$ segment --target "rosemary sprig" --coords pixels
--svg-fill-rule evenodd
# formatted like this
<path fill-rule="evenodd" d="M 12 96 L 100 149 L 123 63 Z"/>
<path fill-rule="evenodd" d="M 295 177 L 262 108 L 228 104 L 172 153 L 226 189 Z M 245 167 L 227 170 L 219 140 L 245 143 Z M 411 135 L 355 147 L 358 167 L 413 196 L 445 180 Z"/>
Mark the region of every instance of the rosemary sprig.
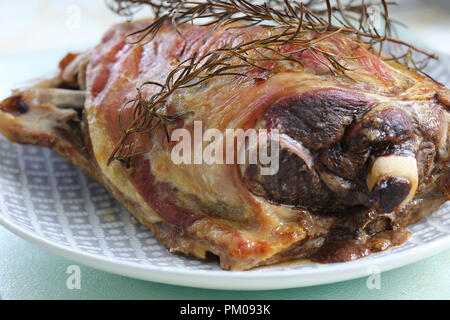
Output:
<path fill-rule="evenodd" d="M 199 25 L 226 25 L 236 22 L 244 22 L 249 25 L 284 26 L 294 27 L 299 25 L 299 12 L 305 12 L 305 19 L 300 19 L 302 28 L 322 32 L 339 30 L 343 33 L 350 34 L 371 39 L 372 43 L 392 42 L 412 49 L 433 59 L 438 59 L 435 55 L 399 39 L 389 36 L 391 32 L 391 20 L 389 16 L 388 6 L 395 3 L 384 0 L 380 0 L 378 4 L 382 6 L 384 12 L 381 17 L 385 20 L 383 33 L 367 21 L 371 20 L 368 9 L 371 6 L 377 6 L 372 2 L 363 2 L 359 5 L 350 5 L 355 1 L 351 1 L 345 7 L 340 0 L 335 0 L 338 6 L 331 6 L 330 0 L 311 0 L 304 2 L 300 2 L 289 0 L 271 0 L 256 4 L 261 1 L 233 0 L 206 0 L 202 1 L 170 0 L 159 1 L 155 0 L 115 0 L 113 4 L 109 2 L 109 7 L 118 14 L 129 16 L 131 10 L 141 5 L 148 5 L 156 15 L 156 19 L 145 28 L 135 32 L 129 35 L 142 35 L 134 42 L 151 41 L 165 23 L 169 22 L 178 30 L 179 26 L 206 18 L 211 20 Z M 344 22 L 342 26 L 333 25 L 331 21 L 332 17 Z M 350 15 L 357 18 L 359 24 L 356 28 L 350 21 Z M 321 8 L 325 2 L 326 9 Z"/>
<path fill-rule="evenodd" d="M 338 33 L 356 36 L 361 45 L 369 44 L 369 49 L 380 55 L 384 41 L 408 48 L 407 54 L 392 58 L 420 70 L 418 65 L 412 58 L 411 52 L 417 52 L 428 58 L 437 59 L 435 55 L 391 36 L 392 24 L 388 10 L 389 3 L 385 0 L 380 0 L 377 5 L 382 8 L 384 23 L 382 30 L 378 30 L 370 21 L 369 8 L 373 3 L 367 3 L 363 0 L 356 6 L 353 1 L 344 5 L 340 0 L 335 0 L 335 6 L 328 0 L 311 0 L 304 2 L 288 0 L 270 0 L 262 1 L 240 0 L 115 0 L 107 4 L 116 13 L 129 17 L 144 4 L 153 11 L 155 18 L 148 26 L 129 35 L 135 39 L 132 43 L 146 43 L 152 41 L 164 26 L 171 25 L 181 35 L 180 26 L 189 23 L 212 27 L 205 40 L 219 27 L 238 28 L 245 28 L 258 25 L 270 30 L 266 38 L 251 40 L 213 50 L 202 56 L 195 55 L 179 63 L 167 76 L 165 83 L 147 82 L 142 86 L 151 85 L 161 88 L 158 92 L 148 98 L 143 96 L 142 87 L 138 89 L 136 97 L 123 105 L 119 117 L 120 126 L 123 134 L 108 160 L 108 164 L 115 160 L 122 162 L 126 167 L 130 167 L 130 158 L 141 153 L 134 153 L 132 144 L 126 141 L 133 134 L 147 133 L 162 124 L 168 139 L 167 123 L 186 115 L 186 112 L 171 114 L 161 112 L 167 100 L 176 90 L 195 86 L 214 77 L 225 76 L 247 77 L 246 69 L 265 71 L 264 62 L 271 61 L 286 61 L 303 66 L 301 61 L 295 58 L 296 53 L 308 51 L 333 74 L 349 77 L 347 73 L 348 69 L 342 61 L 362 58 L 340 56 L 321 49 L 316 45 L 325 39 Z M 126 129 L 123 124 L 123 110 L 132 104 L 131 123 Z M 296 51 L 285 53 L 279 49 L 288 43 L 300 47 Z M 312 31 L 317 36 L 312 38 L 304 37 Z"/>
<path fill-rule="evenodd" d="M 108 164 L 115 160 L 119 161 L 129 168 L 130 158 L 142 153 L 133 153 L 131 144 L 126 144 L 127 139 L 131 134 L 149 132 L 161 124 L 164 129 L 169 142 L 169 137 L 166 124 L 187 114 L 187 112 L 181 112 L 173 114 L 165 114 L 159 111 L 164 105 L 169 97 L 177 90 L 196 86 L 212 78 L 223 76 L 231 76 L 248 77 L 243 68 L 252 68 L 261 71 L 269 71 L 260 64 L 265 61 L 289 61 L 303 66 L 301 62 L 295 58 L 295 54 L 306 50 L 316 54 L 321 53 L 338 72 L 344 73 L 347 68 L 340 63 L 335 55 L 329 54 L 313 46 L 322 40 L 332 36 L 332 34 L 323 36 L 307 43 L 292 40 L 297 31 L 281 32 L 266 38 L 242 42 L 230 47 L 222 47 L 211 51 L 202 56 L 195 55 L 181 62 L 169 73 L 164 84 L 149 81 L 144 83 L 137 91 L 136 97 L 126 102 L 121 108 L 119 114 L 119 125 L 123 135 L 108 159 Z M 302 49 L 285 54 L 276 50 L 277 47 L 288 43 L 303 44 Z M 152 85 L 159 87 L 159 91 L 146 100 L 142 93 L 142 87 Z M 132 105 L 131 118 L 131 125 L 126 129 L 123 122 L 124 109 Z"/>

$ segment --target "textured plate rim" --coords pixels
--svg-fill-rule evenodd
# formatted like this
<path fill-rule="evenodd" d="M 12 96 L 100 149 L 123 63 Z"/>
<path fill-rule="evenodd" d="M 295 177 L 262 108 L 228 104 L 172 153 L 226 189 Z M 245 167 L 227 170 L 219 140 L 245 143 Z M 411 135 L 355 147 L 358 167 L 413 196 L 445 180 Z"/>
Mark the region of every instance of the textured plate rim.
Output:
<path fill-rule="evenodd" d="M 370 267 L 376 266 L 380 272 L 384 272 L 407 265 L 439 253 L 450 248 L 450 235 L 431 241 L 405 251 L 395 253 L 395 255 L 389 254 L 368 260 L 363 259 L 342 263 L 323 265 L 323 267 L 306 270 L 299 269 L 287 270 L 271 270 L 269 266 L 265 270 L 249 271 L 195 270 L 187 269 L 181 270 L 175 267 L 160 267 L 129 262 L 79 251 L 50 241 L 24 229 L 8 220 L 4 215 L 0 215 L 0 224 L 18 236 L 40 248 L 67 259 L 93 268 L 112 273 L 133 278 L 161 283 L 208 289 L 237 290 L 267 290 L 295 288 L 333 283 L 370 276 Z"/>

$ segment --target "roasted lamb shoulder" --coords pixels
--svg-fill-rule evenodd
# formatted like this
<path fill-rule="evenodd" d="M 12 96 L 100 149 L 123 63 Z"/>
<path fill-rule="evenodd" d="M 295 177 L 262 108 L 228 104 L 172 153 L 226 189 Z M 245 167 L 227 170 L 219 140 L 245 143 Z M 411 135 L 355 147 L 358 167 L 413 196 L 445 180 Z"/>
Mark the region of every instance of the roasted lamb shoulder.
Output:
<path fill-rule="evenodd" d="M 135 97 L 137 87 L 143 96 L 149 97 L 158 90 L 158 86 L 142 85 L 148 81 L 162 83 L 179 62 L 236 41 L 267 37 L 268 29 L 260 26 L 247 27 L 244 32 L 238 28 L 218 28 L 183 25 L 178 30 L 165 26 L 150 42 L 139 45 L 131 44 L 127 35 L 146 26 L 146 20 L 116 25 L 105 34 L 100 44 L 86 52 L 67 55 L 59 64 L 60 72 L 55 78 L 41 81 L 15 92 L 0 104 L 0 132 L 13 142 L 43 146 L 51 149 L 78 166 L 105 186 L 170 252 L 190 255 L 203 259 L 217 255 L 223 269 L 241 270 L 302 258 L 320 262 L 348 261 L 403 243 L 409 235 L 405 228 L 438 208 L 448 199 L 450 190 L 449 153 L 449 91 L 443 86 L 396 62 L 374 54 L 347 34 L 329 34 L 318 43 L 322 51 L 359 58 L 346 61 L 346 75 L 336 74 L 322 60 L 322 56 L 287 45 L 279 49 L 286 53 L 298 51 L 294 56 L 301 64 L 290 61 L 265 61 L 263 70 L 251 67 L 243 69 L 247 76 L 231 75 L 211 78 L 197 86 L 180 89 L 168 98 L 162 111 L 168 114 L 181 113 L 185 115 L 147 133 L 130 135 L 127 141 L 137 155 L 130 158 L 128 163 L 108 160 L 123 135 L 121 124 L 125 127 L 131 122 L 132 105 L 124 106 Z M 194 132 L 194 121 L 201 121 L 202 129 L 214 128 L 218 130 L 260 128 L 278 130 L 280 138 L 279 171 L 272 175 L 260 174 L 264 164 L 174 164 L 170 156 L 175 143 L 167 141 L 165 128 L 169 134 L 179 127 Z M 305 37 L 324 37 L 311 31 Z"/>

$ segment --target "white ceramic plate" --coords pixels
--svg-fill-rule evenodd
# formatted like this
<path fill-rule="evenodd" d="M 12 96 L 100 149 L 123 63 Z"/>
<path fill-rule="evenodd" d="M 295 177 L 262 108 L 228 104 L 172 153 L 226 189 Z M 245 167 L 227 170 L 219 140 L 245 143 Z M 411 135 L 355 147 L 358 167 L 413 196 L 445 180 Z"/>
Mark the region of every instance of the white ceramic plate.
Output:
<path fill-rule="evenodd" d="M 275 289 L 315 285 L 335 282 L 367 276 L 373 272 L 390 270 L 425 258 L 450 247 L 450 201 L 427 218 L 409 228 L 414 236 L 402 246 L 352 262 L 322 265 L 318 264 L 284 265 L 243 272 L 222 271 L 215 262 L 204 262 L 191 258 L 171 254 L 155 240 L 150 231 L 136 223 L 125 209 L 111 197 L 101 185 L 87 177 L 80 169 L 48 150 L 32 146 L 11 145 L 5 138 L 0 138 L 0 223 L 6 228 L 39 247 L 66 258 L 95 268 L 131 277 L 165 283 L 206 288 L 244 290 Z M 0 64 L 4 74 L 20 77 L 1 85 L 0 92 L 3 96 L 7 94 L 7 86 L 11 87 L 19 80 L 39 75 L 42 71 L 53 68 L 60 54 L 49 54 L 3 59 Z M 433 69 L 439 80 L 448 83 L 449 63 L 441 63 L 441 67 Z M 26 69 L 23 64 L 34 67 Z"/>

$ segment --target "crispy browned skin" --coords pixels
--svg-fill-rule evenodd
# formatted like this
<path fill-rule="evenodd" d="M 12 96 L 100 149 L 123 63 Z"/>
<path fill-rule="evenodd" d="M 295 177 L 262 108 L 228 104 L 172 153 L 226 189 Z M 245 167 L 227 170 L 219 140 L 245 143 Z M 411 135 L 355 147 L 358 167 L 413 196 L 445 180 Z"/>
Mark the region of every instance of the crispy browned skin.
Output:
<path fill-rule="evenodd" d="M 169 131 L 181 127 L 192 131 L 194 120 L 201 120 L 204 128 L 258 128 L 277 129 L 282 133 L 281 168 L 275 176 L 260 176 L 258 165 L 174 165 L 170 159 L 171 144 L 166 142 L 163 130 L 159 128 L 148 135 L 132 136 L 135 151 L 149 151 L 146 155 L 133 158 L 129 170 L 117 162 L 107 165 L 108 156 L 121 136 L 118 117 L 120 107 L 135 95 L 135 88 L 147 80 L 162 82 L 173 67 L 196 52 L 201 55 L 235 39 L 239 29 L 217 29 L 205 43 L 206 27 L 183 27 L 181 37 L 170 28 L 166 28 L 149 44 L 137 47 L 126 43 L 125 35 L 143 26 L 145 21 L 114 26 L 95 49 L 80 55 L 70 54 L 60 62 L 60 76 L 15 93 L 0 105 L 0 131 L 11 141 L 48 147 L 74 163 L 100 182 L 142 223 L 151 229 L 160 242 L 172 252 L 179 252 L 205 259 L 209 252 L 220 257 L 221 268 L 239 270 L 305 257 L 322 262 L 347 261 L 403 243 L 409 237 L 405 227 L 438 208 L 449 196 L 448 122 L 449 93 L 446 88 L 395 63 L 385 63 L 344 35 L 336 35 L 318 43 L 323 51 L 365 57 L 351 61 L 349 75 L 352 79 L 334 75 L 315 57 L 307 53 L 297 54 L 305 67 L 280 61 L 264 65 L 273 73 L 247 68 L 248 78 L 230 76 L 213 79 L 201 86 L 177 91 L 164 106 L 168 112 L 193 111 L 188 117 L 170 124 Z M 267 30 L 261 27 L 253 27 L 241 36 L 245 39 L 263 37 Z M 149 97 L 156 88 L 146 86 L 143 93 Z M 286 46 L 280 49 L 289 52 L 298 48 Z M 130 112 L 127 108 L 124 113 L 125 123 Z"/>

